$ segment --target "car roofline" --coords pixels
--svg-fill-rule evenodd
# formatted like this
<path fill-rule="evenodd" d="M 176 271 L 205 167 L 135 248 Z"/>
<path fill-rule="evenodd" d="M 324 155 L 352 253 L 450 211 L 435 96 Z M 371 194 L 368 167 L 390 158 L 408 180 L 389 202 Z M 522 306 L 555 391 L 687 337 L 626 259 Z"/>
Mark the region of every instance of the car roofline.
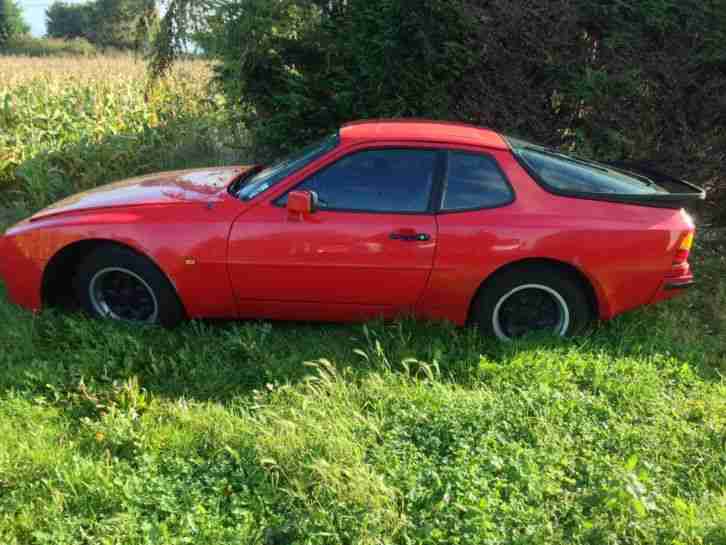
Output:
<path fill-rule="evenodd" d="M 511 151 L 511 146 L 504 136 L 493 129 L 457 121 L 447 121 L 417 118 L 383 118 L 358 120 L 343 124 L 339 131 L 341 140 L 374 141 L 408 141 L 439 143 L 447 143 L 469 145 Z M 371 130 L 364 130 L 367 126 Z M 452 129 L 452 133 L 445 130 Z M 388 128 L 394 130 L 382 130 Z"/>

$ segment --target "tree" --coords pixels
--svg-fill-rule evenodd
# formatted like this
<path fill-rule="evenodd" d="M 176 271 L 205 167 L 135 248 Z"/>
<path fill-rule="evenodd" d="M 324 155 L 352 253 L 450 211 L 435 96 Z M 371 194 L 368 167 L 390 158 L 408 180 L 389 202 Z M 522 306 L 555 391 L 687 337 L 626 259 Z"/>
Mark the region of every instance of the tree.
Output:
<path fill-rule="evenodd" d="M 158 12 L 155 0 L 97 0 L 94 4 L 92 24 L 93 33 L 89 38 L 92 42 L 105 47 L 113 47 L 123 49 L 140 49 L 155 26 L 158 20 Z"/>
<path fill-rule="evenodd" d="M 708 186 L 713 218 L 718 212 L 726 225 L 726 179 L 723 174 L 726 146 L 726 0 L 651 0 L 634 3 L 617 0 L 169 0 L 152 53 L 151 68 L 156 75 L 163 75 L 192 39 L 217 61 L 215 78 L 236 118 L 245 122 L 260 155 L 333 131 L 342 122 L 358 118 L 416 116 L 463 120 L 605 160 L 651 160 L 660 170 Z"/>
<path fill-rule="evenodd" d="M 91 28 L 91 23 L 93 16 L 94 5 L 89 3 L 85 4 L 71 4 L 59 1 L 52 4 L 46 11 L 47 35 L 53 38 L 60 38 L 71 39 L 81 37 L 88 38 Z"/>
<path fill-rule="evenodd" d="M 153 33 L 158 21 L 158 12 L 155 0 L 96 0 L 82 4 L 70 4 L 58 0 L 46 10 L 47 32 L 50 37 L 71 39 L 82 36 L 98 46 L 122 49 L 141 49 Z"/>
<path fill-rule="evenodd" d="M 4 45 L 7 41 L 16 36 L 27 34 L 30 30 L 30 28 L 23 18 L 22 9 L 16 0 L 0 0 L 0 46 Z"/>
<path fill-rule="evenodd" d="M 288 147 L 296 141 L 308 140 L 326 133 L 344 121 L 357 118 L 413 116 L 446 117 L 451 108 L 448 85 L 463 76 L 469 59 L 459 46 L 465 34 L 458 10 L 458 0 L 173 0 L 169 4 L 155 45 L 152 68 L 161 75 L 190 39 L 202 44 L 206 52 L 220 62 L 217 68 L 217 81 L 239 113 L 247 118 L 260 153 Z"/>
<path fill-rule="evenodd" d="M 0 47 L 4 46 L 8 39 L 7 30 L 7 17 L 5 5 L 3 0 L 0 0 Z"/>

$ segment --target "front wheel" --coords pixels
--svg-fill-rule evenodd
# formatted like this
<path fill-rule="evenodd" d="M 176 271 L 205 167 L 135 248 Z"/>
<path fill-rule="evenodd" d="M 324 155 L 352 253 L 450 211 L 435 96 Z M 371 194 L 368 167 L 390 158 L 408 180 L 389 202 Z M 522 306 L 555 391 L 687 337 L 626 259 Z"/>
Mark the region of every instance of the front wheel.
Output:
<path fill-rule="evenodd" d="M 485 334 L 493 335 L 502 340 L 512 340 L 531 333 L 546 333 L 558 336 L 567 336 L 577 334 L 583 331 L 593 318 L 593 313 L 586 294 L 580 281 L 573 275 L 553 267 L 541 265 L 513 269 L 497 276 L 487 283 L 474 302 L 472 313 L 473 320 Z"/>
<path fill-rule="evenodd" d="M 82 307 L 89 315 L 99 318 L 144 324 L 158 324 L 171 327 L 182 321 L 184 317 L 184 311 L 175 291 L 163 273 L 148 259 L 126 248 L 114 246 L 103 246 L 94 251 L 83 260 L 79 267 L 75 282 L 76 295 Z"/>

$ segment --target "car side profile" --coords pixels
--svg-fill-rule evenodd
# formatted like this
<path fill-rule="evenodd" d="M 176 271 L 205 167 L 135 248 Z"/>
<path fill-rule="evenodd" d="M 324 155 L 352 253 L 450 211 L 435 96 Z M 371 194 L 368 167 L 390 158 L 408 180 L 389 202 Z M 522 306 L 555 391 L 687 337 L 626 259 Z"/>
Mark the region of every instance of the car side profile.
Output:
<path fill-rule="evenodd" d="M 184 319 L 213 318 L 356 321 L 412 314 L 419 318 L 478 324 L 483 332 L 508 340 L 537 330 L 563 336 L 581 332 L 593 318 L 606 320 L 631 309 L 680 295 L 694 280 L 687 260 L 694 235 L 694 223 L 682 206 L 705 195 L 701 189 L 680 180 L 573 157 L 474 126 L 436 121 L 373 120 L 348 124 L 329 137 L 270 165 L 205 169 L 161 173 L 115 183 L 69 197 L 8 229 L 0 240 L 0 273 L 12 302 L 37 312 L 45 306 L 70 305 L 100 318 L 173 326 Z"/>

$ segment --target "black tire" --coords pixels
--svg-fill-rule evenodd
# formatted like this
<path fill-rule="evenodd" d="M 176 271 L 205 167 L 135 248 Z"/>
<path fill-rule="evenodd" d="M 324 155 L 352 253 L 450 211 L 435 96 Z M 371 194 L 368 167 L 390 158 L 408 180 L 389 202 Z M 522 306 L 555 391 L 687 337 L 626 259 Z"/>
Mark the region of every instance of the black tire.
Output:
<path fill-rule="evenodd" d="M 517 316 L 516 310 L 507 312 L 506 304 L 515 304 L 514 295 L 519 294 L 519 301 L 526 305 L 526 300 L 522 296 L 533 298 L 538 302 L 541 316 L 536 313 L 531 313 L 528 318 L 539 322 L 526 332 L 547 331 L 559 336 L 572 336 L 583 332 L 594 318 L 593 311 L 581 280 L 573 274 L 559 268 L 542 264 L 543 265 L 525 265 L 513 268 L 496 275 L 484 285 L 473 303 L 472 310 L 472 319 L 484 334 L 507 340 L 521 336 L 525 326 L 510 316 Z M 556 316 L 550 311 L 556 309 L 558 319 L 552 318 L 553 324 L 549 325 L 549 318 Z M 514 309 L 521 310 L 528 307 L 520 305 Z"/>
<path fill-rule="evenodd" d="M 88 314 L 96 318 L 161 325 L 165 327 L 174 327 L 186 318 L 184 309 L 172 285 L 163 273 L 147 258 L 121 246 L 105 245 L 96 249 L 83 259 L 78 268 L 74 284 L 76 295 L 82 309 Z M 129 303 L 115 305 L 105 301 L 103 286 L 99 287 L 100 283 L 117 281 L 118 278 L 125 279 L 133 289 L 112 291 L 115 304 L 120 297 L 118 292 L 138 298 Z M 114 313 L 114 307 L 118 309 L 118 313 Z M 117 276 L 109 279 L 112 274 Z M 153 307 L 153 312 L 147 310 Z"/>

